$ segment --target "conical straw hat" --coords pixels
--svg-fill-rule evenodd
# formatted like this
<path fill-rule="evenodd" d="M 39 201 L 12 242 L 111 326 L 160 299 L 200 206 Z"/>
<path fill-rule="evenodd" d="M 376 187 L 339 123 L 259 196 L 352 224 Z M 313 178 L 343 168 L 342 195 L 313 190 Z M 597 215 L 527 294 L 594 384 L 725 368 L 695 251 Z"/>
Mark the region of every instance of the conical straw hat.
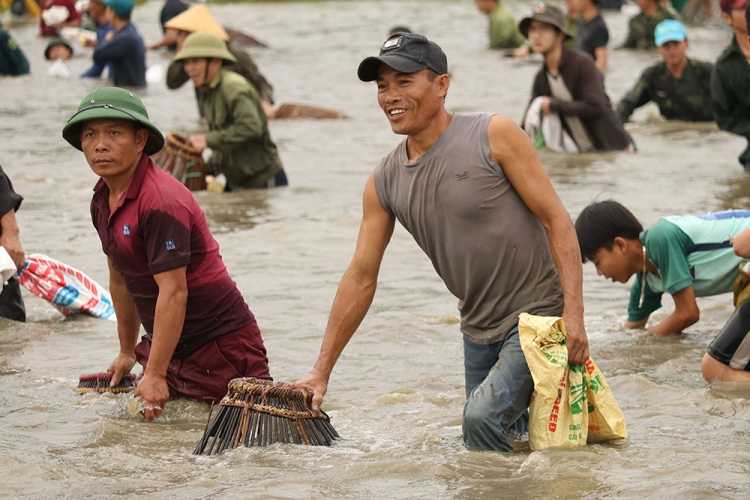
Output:
<path fill-rule="evenodd" d="M 197 4 L 165 23 L 165 27 L 186 31 L 191 33 L 201 31 L 211 33 L 218 36 L 226 41 L 229 40 L 229 36 L 222 26 L 218 23 L 205 4 Z"/>

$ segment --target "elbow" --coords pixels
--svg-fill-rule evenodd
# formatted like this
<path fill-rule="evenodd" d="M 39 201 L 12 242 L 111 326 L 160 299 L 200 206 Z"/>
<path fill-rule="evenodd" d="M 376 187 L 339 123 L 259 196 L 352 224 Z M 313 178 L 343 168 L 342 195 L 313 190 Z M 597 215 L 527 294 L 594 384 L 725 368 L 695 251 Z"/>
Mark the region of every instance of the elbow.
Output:
<path fill-rule="evenodd" d="M 677 331 L 682 331 L 687 328 L 697 323 L 700 319 L 700 313 L 698 307 L 684 312 L 678 316 L 678 323 L 679 327 Z"/>

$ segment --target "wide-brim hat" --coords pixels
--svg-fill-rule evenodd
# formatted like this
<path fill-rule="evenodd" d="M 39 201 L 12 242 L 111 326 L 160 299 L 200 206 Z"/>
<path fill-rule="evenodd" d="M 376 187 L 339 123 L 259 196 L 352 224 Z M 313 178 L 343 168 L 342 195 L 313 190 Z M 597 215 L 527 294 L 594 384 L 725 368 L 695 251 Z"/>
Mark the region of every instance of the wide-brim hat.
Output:
<path fill-rule="evenodd" d="M 128 90 L 117 87 L 103 87 L 87 95 L 81 102 L 76 112 L 69 120 L 63 129 L 62 135 L 65 140 L 78 150 L 82 150 L 81 143 L 81 132 L 83 123 L 90 120 L 99 119 L 122 119 L 136 122 L 145 128 L 149 135 L 144 151 L 148 156 L 155 154 L 163 148 L 165 141 L 161 132 L 150 120 L 144 104 L 138 96 Z"/>
<path fill-rule="evenodd" d="M 68 42 L 61 38 L 57 37 L 50 40 L 46 47 L 44 54 L 46 59 L 49 60 L 50 58 L 50 52 L 53 47 L 60 45 L 67 47 L 70 51 L 72 56 L 74 52 L 72 46 Z"/>
<path fill-rule="evenodd" d="M 565 26 L 565 16 L 562 10 L 558 7 L 540 2 L 534 6 L 532 15 L 521 20 L 519 24 L 519 29 L 524 36 L 528 39 L 528 33 L 531 22 L 535 20 L 554 26 L 562 32 L 566 38 L 572 38 Z"/>
<path fill-rule="evenodd" d="M 204 4 L 197 4 L 165 23 L 165 28 L 169 28 L 176 29 L 192 33 L 201 31 L 215 34 L 225 41 L 229 41 L 229 36 L 225 29 L 221 26 L 211 13 L 208 7 Z"/>
<path fill-rule="evenodd" d="M 174 57 L 175 61 L 191 58 L 218 58 L 232 63 L 236 63 L 236 58 L 229 50 L 225 41 L 215 34 L 207 32 L 195 32 L 186 37 L 181 48 Z"/>

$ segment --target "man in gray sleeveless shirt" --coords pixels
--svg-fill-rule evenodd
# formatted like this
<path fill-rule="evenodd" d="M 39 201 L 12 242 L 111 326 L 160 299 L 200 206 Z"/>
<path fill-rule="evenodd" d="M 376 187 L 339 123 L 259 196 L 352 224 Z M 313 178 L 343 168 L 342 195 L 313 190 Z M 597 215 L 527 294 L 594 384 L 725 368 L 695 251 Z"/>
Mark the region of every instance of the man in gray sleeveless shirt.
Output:
<path fill-rule="evenodd" d="M 528 407 L 534 384 L 518 340 L 517 317 L 522 312 L 540 315 L 562 315 L 567 326 L 570 363 L 583 363 L 588 357 L 588 344 L 583 322 L 581 258 L 572 221 L 555 192 L 527 135 L 507 117 L 482 113 L 448 114 L 444 102 L 450 83 L 445 54 L 436 44 L 417 34 L 396 33 L 384 43 L 379 56 L 364 59 L 357 73 L 362 81 L 377 81 L 379 103 L 395 132 L 408 137 L 384 159 L 367 181 L 363 198 L 363 216 L 355 255 L 340 283 L 317 362 L 309 374 L 294 384 L 314 391 L 313 406 L 319 409 L 335 362 L 368 311 L 374 295 L 382 258 L 398 219 L 425 252 L 450 291 L 459 299 L 464 347 L 467 402 L 463 414 L 463 440 L 468 447 L 509 451 L 528 428 Z"/>

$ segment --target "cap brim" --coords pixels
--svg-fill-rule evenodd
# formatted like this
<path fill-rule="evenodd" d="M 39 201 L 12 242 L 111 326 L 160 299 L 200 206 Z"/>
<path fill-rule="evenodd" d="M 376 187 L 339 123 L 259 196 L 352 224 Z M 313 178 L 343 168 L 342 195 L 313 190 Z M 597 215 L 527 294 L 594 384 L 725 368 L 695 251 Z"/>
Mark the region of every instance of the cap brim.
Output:
<path fill-rule="evenodd" d="M 412 73 L 423 70 L 428 68 L 428 66 L 397 55 L 385 55 L 376 57 L 374 56 L 368 57 L 360 63 L 357 73 L 360 80 L 367 82 L 377 80 L 380 65 L 384 64 L 399 72 L 406 73 Z"/>
<path fill-rule="evenodd" d="M 82 151 L 81 140 L 81 130 L 83 122 L 95 119 L 123 119 L 135 122 L 132 116 L 113 108 L 106 108 L 98 107 L 83 111 L 73 117 L 65 126 L 62 133 L 64 139 L 75 148 Z M 144 116 L 132 113 L 139 118 L 137 122 L 145 127 L 149 135 L 147 142 L 144 148 L 144 152 L 149 156 L 153 155 L 161 150 L 165 143 L 164 137 L 158 129 Z"/>

